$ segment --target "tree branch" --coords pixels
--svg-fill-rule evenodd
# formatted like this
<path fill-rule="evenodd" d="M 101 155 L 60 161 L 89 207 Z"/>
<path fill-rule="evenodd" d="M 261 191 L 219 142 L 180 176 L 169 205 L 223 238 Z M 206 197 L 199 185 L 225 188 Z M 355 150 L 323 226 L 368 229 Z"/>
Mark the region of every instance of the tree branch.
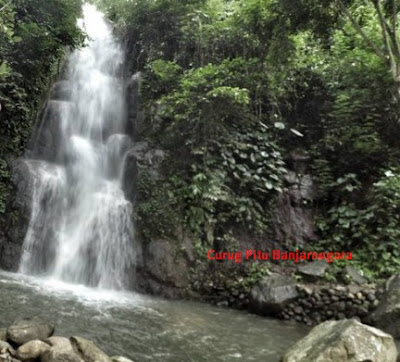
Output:
<path fill-rule="evenodd" d="M 397 18 L 397 0 L 392 0 L 392 31 L 393 35 L 392 36 L 392 40 L 394 43 L 395 48 L 397 52 L 398 59 L 400 62 L 400 51 L 399 40 L 397 34 L 397 23 L 398 25 Z"/>
<path fill-rule="evenodd" d="M 12 2 L 14 0 L 10 0 L 10 1 L 1 8 L 0 7 L 0 12 L 1 12 L 7 8 Z"/>
<path fill-rule="evenodd" d="M 382 35 L 385 46 L 386 51 L 389 57 L 390 64 L 390 68 L 394 77 L 397 77 L 397 65 L 388 37 L 388 32 L 390 29 L 383 15 L 382 10 L 379 3 L 379 0 L 372 0 L 372 2 L 374 6 L 378 16 L 379 22 L 381 27 Z M 392 45 L 395 47 L 395 44 Z"/>
<path fill-rule="evenodd" d="M 393 5 L 394 6 L 393 10 L 394 10 L 396 14 L 395 19 L 393 19 L 393 15 L 392 13 L 392 18 L 394 22 L 391 27 L 385 18 L 379 4 L 379 0 L 371 0 L 378 14 L 378 16 L 381 22 L 385 26 L 385 30 L 389 36 L 390 39 L 393 46 L 392 53 L 396 58 L 399 65 L 400 61 L 400 48 L 397 35 L 397 12 L 396 7 L 397 9 L 396 3 L 395 5 L 396 0 L 393 0 L 392 6 Z"/>
<path fill-rule="evenodd" d="M 388 63 L 388 59 L 387 58 L 373 41 L 370 39 L 368 37 L 356 20 L 350 13 L 345 5 L 342 0 L 336 0 L 344 14 L 345 14 L 350 21 L 354 29 L 360 34 L 363 39 L 367 44 L 383 62 L 387 64 Z"/>

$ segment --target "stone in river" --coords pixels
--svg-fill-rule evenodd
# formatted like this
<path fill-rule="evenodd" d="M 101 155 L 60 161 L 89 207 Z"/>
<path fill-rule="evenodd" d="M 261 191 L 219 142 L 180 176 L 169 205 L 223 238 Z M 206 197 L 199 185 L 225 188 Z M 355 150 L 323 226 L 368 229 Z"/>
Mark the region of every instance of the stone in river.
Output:
<path fill-rule="evenodd" d="M 310 333 L 289 349 L 282 359 L 282 362 L 309 362 L 313 361 L 318 362 L 396 362 L 397 358 L 397 349 L 393 337 L 378 329 L 363 324 L 353 319 L 349 320 L 333 321 L 328 321 L 321 324 L 312 329 Z"/>
<path fill-rule="evenodd" d="M 54 330 L 54 326 L 48 323 L 37 317 L 33 317 L 20 320 L 15 322 L 8 328 L 7 333 L 8 340 L 19 346 L 33 340 L 43 340 L 49 337 L 53 334 Z"/>
<path fill-rule="evenodd" d="M 12 355 L 13 357 L 16 353 L 16 351 L 14 349 L 8 342 L 4 341 L 0 341 L 0 354 L 4 354 L 7 353 Z"/>
<path fill-rule="evenodd" d="M 7 329 L 0 329 L 0 341 L 7 341 Z"/>
<path fill-rule="evenodd" d="M 23 361 L 27 361 L 34 360 L 41 356 L 44 352 L 51 348 L 50 347 L 49 345 L 39 340 L 34 340 L 26 343 L 20 346 L 17 350 L 16 356 L 19 360 Z"/>
<path fill-rule="evenodd" d="M 70 351 L 61 349 L 57 349 L 57 347 L 52 347 L 41 355 L 40 362 L 84 362 L 82 358 L 76 353 L 74 351 Z"/>
<path fill-rule="evenodd" d="M 75 351 L 84 361 L 89 362 L 112 362 L 110 357 L 92 342 L 84 338 L 80 337 L 73 336 L 70 339 L 72 345 Z"/>
<path fill-rule="evenodd" d="M 74 350 L 71 343 L 69 339 L 65 337 L 55 336 L 51 336 L 53 337 L 48 338 L 44 341 L 54 349 L 66 351 L 73 352 Z"/>
<path fill-rule="evenodd" d="M 44 353 L 41 358 L 41 362 L 83 362 L 83 360 L 74 349 L 71 342 L 68 338 L 56 336 L 52 336 L 44 341 L 51 346 L 51 349 Z"/>
<path fill-rule="evenodd" d="M 115 356 L 111 357 L 111 359 L 113 362 L 135 362 L 125 357 L 119 356 Z"/>

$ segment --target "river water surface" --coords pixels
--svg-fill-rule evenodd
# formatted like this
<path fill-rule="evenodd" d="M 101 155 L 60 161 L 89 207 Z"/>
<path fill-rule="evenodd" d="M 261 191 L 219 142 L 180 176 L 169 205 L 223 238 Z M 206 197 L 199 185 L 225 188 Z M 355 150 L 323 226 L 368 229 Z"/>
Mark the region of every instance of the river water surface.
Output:
<path fill-rule="evenodd" d="M 213 307 L 205 304 L 179 301 L 173 302 L 125 292 L 108 292 L 76 285 L 64 284 L 57 281 L 29 277 L 16 274 L 0 273 L 0 327 L 7 327 L 17 318 L 39 315 L 57 326 L 55 334 L 65 336 L 78 335 L 92 340 L 111 355 L 123 355 L 138 362 L 145 361 L 181 362 L 196 361 L 255 361 L 278 362 L 284 351 L 307 333 L 307 328 L 300 325 L 264 318 L 233 310 Z"/>

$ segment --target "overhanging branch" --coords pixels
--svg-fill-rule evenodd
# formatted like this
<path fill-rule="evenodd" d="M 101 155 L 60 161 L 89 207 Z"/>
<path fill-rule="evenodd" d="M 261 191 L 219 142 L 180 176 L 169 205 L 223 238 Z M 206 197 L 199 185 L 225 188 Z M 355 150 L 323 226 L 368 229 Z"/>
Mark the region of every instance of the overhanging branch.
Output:
<path fill-rule="evenodd" d="M 0 12 L 1 12 L 7 8 L 12 2 L 14 0 L 10 0 L 9 2 L 2 7 L 0 8 Z"/>
<path fill-rule="evenodd" d="M 387 64 L 388 62 L 388 58 L 382 52 L 378 47 L 367 35 L 358 23 L 357 21 L 351 14 L 348 10 L 344 3 L 340 0 L 336 0 L 340 7 L 343 12 L 350 21 L 354 29 L 360 34 L 363 39 L 367 44 L 382 61 Z"/>
<path fill-rule="evenodd" d="M 382 33 L 382 35 L 386 51 L 389 57 L 391 70 L 394 77 L 397 77 L 397 65 L 391 46 L 389 41 L 388 36 L 390 32 L 390 28 L 384 17 L 382 10 L 379 3 L 379 0 L 372 0 L 372 2 L 374 6 L 377 13 Z M 395 45 L 392 39 L 392 43 L 395 48 Z M 396 54 L 396 57 L 398 61 L 398 54 Z"/>

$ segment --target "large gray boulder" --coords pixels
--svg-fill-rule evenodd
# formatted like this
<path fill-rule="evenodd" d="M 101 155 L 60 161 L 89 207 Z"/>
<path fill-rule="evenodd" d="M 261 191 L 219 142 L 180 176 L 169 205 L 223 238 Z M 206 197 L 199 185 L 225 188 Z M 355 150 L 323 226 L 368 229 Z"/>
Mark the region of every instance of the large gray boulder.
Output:
<path fill-rule="evenodd" d="M 37 317 L 28 318 L 16 321 L 8 328 L 7 332 L 7 336 L 8 340 L 19 346 L 33 340 L 44 340 L 52 335 L 54 331 L 54 326 L 48 323 Z"/>
<path fill-rule="evenodd" d="M 74 336 L 70 338 L 70 340 L 72 345 L 76 353 L 86 362 L 112 362 L 110 357 L 103 351 L 92 342 L 84 338 Z"/>
<path fill-rule="evenodd" d="M 397 349 L 393 337 L 378 329 L 362 324 L 355 320 L 343 320 L 341 321 L 328 321 L 323 323 L 312 329 L 312 331 L 288 350 L 282 359 L 282 362 L 396 362 L 397 356 Z"/>
<path fill-rule="evenodd" d="M 46 351 L 41 355 L 40 360 L 42 362 L 84 362 L 82 358 L 76 353 L 72 351 L 67 351 L 50 348 L 50 349 Z"/>
<path fill-rule="evenodd" d="M 24 344 L 17 349 L 16 357 L 20 360 L 23 361 L 27 361 L 34 360 L 41 356 L 44 352 L 51 348 L 50 347 L 49 345 L 39 340 L 33 340 Z"/>
<path fill-rule="evenodd" d="M 71 342 L 68 338 L 57 336 L 53 336 L 49 338 L 48 338 L 43 342 L 45 342 L 54 349 L 72 352 L 74 351 Z"/>
<path fill-rule="evenodd" d="M 143 256 L 144 264 L 137 267 L 137 277 L 138 287 L 141 291 L 170 298 L 180 298 L 186 295 L 189 282 L 188 276 L 189 272 L 189 264 L 181 248 L 175 244 L 166 240 L 155 240 L 144 245 Z"/>
<path fill-rule="evenodd" d="M 357 284 L 361 285 L 367 283 L 367 281 L 365 277 L 363 276 L 362 272 L 355 268 L 349 265 L 347 265 L 344 270 L 344 275 L 347 277 L 351 279 L 351 281 Z"/>
<path fill-rule="evenodd" d="M 370 317 L 369 321 L 375 326 L 394 336 L 396 338 L 400 338 L 400 275 L 396 275 L 391 277 L 386 284 L 386 289 L 377 308 Z"/>
<path fill-rule="evenodd" d="M 44 341 L 52 347 L 44 353 L 41 357 L 41 362 L 83 362 L 83 360 L 74 349 L 71 342 L 68 338 L 63 337 L 53 336 Z"/>
<path fill-rule="evenodd" d="M 264 278 L 255 285 L 251 291 L 250 298 L 250 306 L 253 311 L 259 314 L 266 315 L 274 314 L 283 310 L 287 304 L 296 299 L 299 295 L 295 280 L 288 276 L 277 274 L 272 274 Z"/>
<path fill-rule="evenodd" d="M 324 260 L 315 260 L 317 261 L 310 262 L 304 265 L 302 265 L 298 267 L 298 272 L 304 276 L 311 278 L 320 278 L 324 276 L 326 271 L 329 267 L 329 264 Z"/>

